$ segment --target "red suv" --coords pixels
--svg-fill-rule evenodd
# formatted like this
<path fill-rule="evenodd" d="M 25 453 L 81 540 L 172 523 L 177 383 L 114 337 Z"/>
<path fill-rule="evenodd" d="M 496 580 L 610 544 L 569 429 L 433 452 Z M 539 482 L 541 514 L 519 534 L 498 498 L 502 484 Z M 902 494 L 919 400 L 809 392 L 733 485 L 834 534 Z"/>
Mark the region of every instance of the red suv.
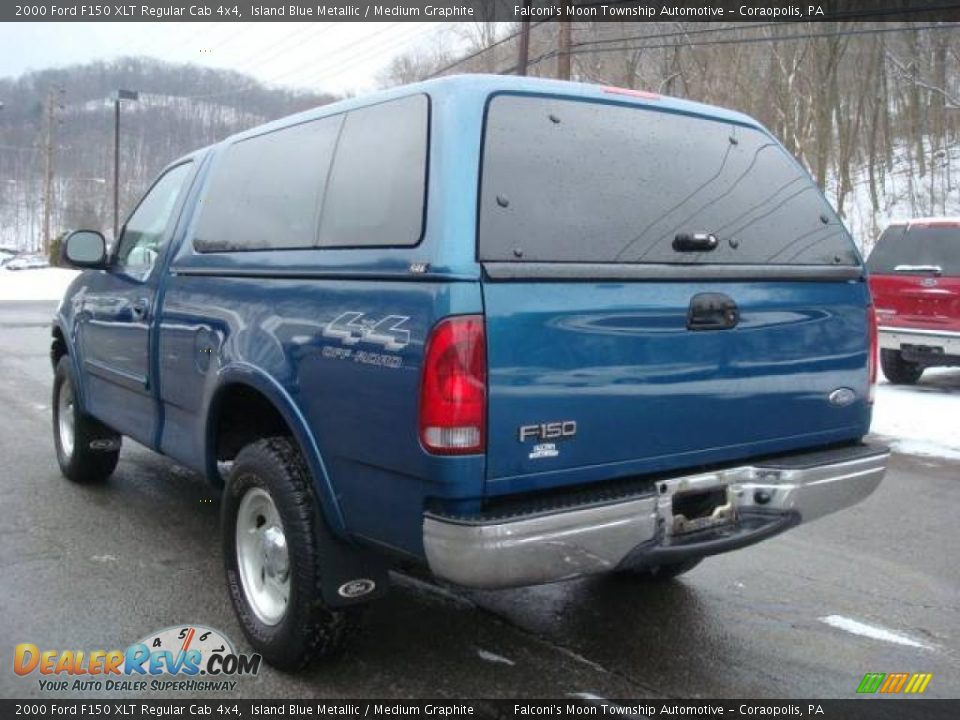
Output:
<path fill-rule="evenodd" d="M 889 381 L 896 384 L 911 384 L 918 381 L 925 368 L 933 366 L 960 366 L 960 217 L 947 218 L 922 218 L 891 224 L 883 233 L 867 262 L 870 273 L 870 283 L 878 319 L 882 369 Z"/>

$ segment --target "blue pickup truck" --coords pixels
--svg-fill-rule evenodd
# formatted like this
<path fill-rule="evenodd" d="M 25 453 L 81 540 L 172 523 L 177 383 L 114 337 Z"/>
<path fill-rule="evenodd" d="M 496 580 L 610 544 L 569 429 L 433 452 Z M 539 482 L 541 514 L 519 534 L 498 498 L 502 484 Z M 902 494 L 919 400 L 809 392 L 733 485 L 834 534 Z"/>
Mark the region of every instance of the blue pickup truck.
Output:
<path fill-rule="evenodd" d="M 440 79 L 325 106 L 244 132 L 168 165 L 127 219 L 114 248 L 96 231 L 75 231 L 64 241 L 64 261 L 85 269 L 68 289 L 53 322 L 53 428 L 58 461 L 66 477 L 77 482 L 99 481 L 114 472 L 124 436 L 204 474 L 222 493 L 222 544 L 228 591 L 248 641 L 275 667 L 294 669 L 343 647 L 363 605 L 387 591 L 390 570 L 421 571 L 466 588 L 506 588 L 616 571 L 647 580 L 674 577 L 707 556 L 743 547 L 856 503 L 876 489 L 886 469 L 888 450 L 866 444 L 876 370 L 876 325 L 862 261 L 847 231 L 804 170 L 757 121 L 736 112 L 631 90 L 524 78 L 471 76 Z"/>

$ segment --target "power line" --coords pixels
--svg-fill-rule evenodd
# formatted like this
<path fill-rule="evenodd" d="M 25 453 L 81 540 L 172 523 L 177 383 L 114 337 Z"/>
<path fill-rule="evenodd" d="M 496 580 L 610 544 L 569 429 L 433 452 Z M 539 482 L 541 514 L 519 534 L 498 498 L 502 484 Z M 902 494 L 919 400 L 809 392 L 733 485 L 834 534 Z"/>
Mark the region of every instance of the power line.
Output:
<path fill-rule="evenodd" d="M 204 99 L 242 94 L 252 91 L 269 83 L 275 83 L 283 79 L 297 74 L 310 66 L 316 60 L 311 60 L 292 69 L 262 80 L 254 78 L 244 87 L 210 93 L 191 95 L 180 95 L 175 97 L 187 99 Z M 400 24 L 398 21 L 372 34 L 354 41 L 336 50 L 331 57 L 336 57 L 356 46 L 367 42 Z M 289 51 L 291 47 L 283 47 L 284 52 Z"/>
<path fill-rule="evenodd" d="M 431 79 L 439 76 L 451 69 L 467 62 L 500 45 L 520 36 L 524 30 L 521 29 L 509 34 L 488 46 L 479 49 L 437 70 L 423 79 Z M 546 20 L 542 20 L 530 24 L 530 30 L 547 22 Z"/>
<path fill-rule="evenodd" d="M 728 32 L 736 29 L 753 30 L 779 26 L 788 26 L 800 24 L 808 21 L 802 20 L 783 20 L 774 22 L 752 23 L 745 25 L 741 23 L 719 27 L 702 28 L 692 30 L 688 29 L 667 33 L 658 33 L 591 40 L 575 43 L 579 46 L 598 45 L 620 42 L 668 37 L 707 34 L 717 32 Z M 863 19 L 868 17 L 883 16 L 898 14 L 916 14 L 928 11 L 941 11 L 955 9 L 960 9 L 960 2 L 946 6 L 928 6 L 919 8 L 909 7 L 851 11 L 844 13 L 832 13 L 831 21 L 841 21 L 845 18 Z"/>
<path fill-rule="evenodd" d="M 428 23 L 426 27 L 416 27 L 413 32 L 402 35 L 385 45 L 379 45 L 371 48 L 365 53 L 354 58 L 349 62 L 342 64 L 329 59 L 321 66 L 321 72 L 313 75 L 306 79 L 306 83 L 318 83 L 330 76 L 332 72 L 338 73 L 358 66 L 368 62 L 379 56 L 399 50 L 416 41 L 423 41 L 428 37 L 444 30 L 449 23 L 440 24 Z"/>
<path fill-rule="evenodd" d="M 307 71 L 315 71 L 318 66 L 325 69 L 331 65 L 338 63 L 342 57 L 349 58 L 353 56 L 349 53 L 356 52 L 356 48 L 363 46 L 363 51 L 370 50 L 366 46 L 372 41 L 386 33 L 397 29 L 401 22 L 394 22 L 372 33 L 357 39 L 346 45 L 336 49 L 329 55 L 322 58 L 318 64 L 318 58 L 313 58 L 291 70 L 286 71 L 267 80 L 266 82 L 277 83 Z M 414 26 L 414 33 L 422 28 Z M 374 45 L 374 50 L 379 49 Z"/>
<path fill-rule="evenodd" d="M 114 54 L 118 58 L 125 56 L 128 50 L 136 48 L 138 56 L 167 57 L 185 48 L 194 42 L 205 33 L 208 33 L 219 26 L 224 25 L 225 21 L 209 23 L 205 22 L 197 23 L 180 22 L 175 24 L 189 29 L 180 39 L 172 44 L 161 42 L 159 46 L 160 51 L 151 53 L 144 51 L 142 34 L 132 34 L 131 38 L 122 44 Z M 151 38 L 164 37 L 161 35 L 151 35 Z"/>
<path fill-rule="evenodd" d="M 322 24 L 318 29 L 316 23 L 306 23 L 304 27 L 287 36 L 282 42 L 267 48 L 265 52 L 251 57 L 233 68 L 239 72 L 245 72 L 250 68 L 269 64 L 286 55 L 293 50 L 300 47 L 309 40 L 314 40 L 333 29 L 334 25 L 330 24 Z M 295 37 L 298 41 L 290 44 Z"/>
<path fill-rule="evenodd" d="M 266 84 L 276 84 L 309 70 L 312 74 L 297 84 L 308 85 L 317 82 L 329 76 L 333 70 L 340 72 L 368 61 L 384 53 L 403 46 L 419 37 L 426 37 L 443 29 L 451 23 L 434 24 L 429 22 L 424 29 L 423 24 L 410 28 L 411 32 L 405 32 L 386 45 L 377 44 L 372 47 L 365 47 L 360 54 L 349 55 L 356 52 L 356 48 L 368 45 L 381 35 L 397 28 L 401 23 L 395 22 L 375 32 L 334 50 L 332 54 L 325 56 L 319 64 L 313 59 L 296 67 L 262 80 L 254 79 L 245 87 L 207 94 L 174 97 L 193 99 L 201 99 L 246 93 Z M 352 59 L 348 62 L 342 61 L 344 57 Z"/>
<path fill-rule="evenodd" d="M 209 49 L 212 52 L 220 48 L 228 42 L 232 42 L 238 37 L 244 34 L 250 30 L 258 28 L 258 23 L 243 23 L 240 28 L 240 29 L 233 33 L 227 35 Z"/>
<path fill-rule="evenodd" d="M 687 29 L 668 33 L 660 33 L 593 40 L 574 43 L 574 47 L 668 37 L 677 37 L 706 34 L 742 29 L 754 30 L 778 26 L 800 24 L 803 20 L 785 20 L 776 22 L 752 23 L 744 27 L 728 26 L 717 28 L 704 28 L 692 30 Z M 850 17 L 861 19 L 870 16 L 881 16 L 897 14 L 915 14 L 930 11 L 938 11 L 954 9 L 960 9 L 960 3 L 943 6 L 927 6 L 919 8 L 891 8 L 856 11 L 834 14 L 831 18 L 837 20 Z M 520 36 L 523 32 L 522 28 L 487 47 L 479 49 L 452 62 L 427 76 L 425 79 L 430 79 L 438 76 L 481 55 L 497 46 Z M 558 50 L 552 50 L 532 60 L 529 64 L 535 64 L 560 54 Z M 582 3 L 584 7 L 603 4 L 619 5 L 625 4 L 626 0 L 608 2 Z M 530 25 L 531 30 L 549 20 L 541 20 Z M 501 73 L 512 73 L 517 69 L 515 64 Z M 634 48 L 615 48 L 610 51 L 624 49 L 628 50 Z M 583 54 L 572 51 L 568 54 Z M 655 49 L 661 46 L 651 46 Z M 783 37 L 788 40 L 793 38 Z"/>
<path fill-rule="evenodd" d="M 775 36 L 743 38 L 729 38 L 714 40 L 673 43 L 607 48 L 595 48 L 581 47 L 577 43 L 570 51 L 571 55 L 594 53 L 602 53 L 638 50 L 742 44 L 750 44 L 766 42 L 782 42 L 795 40 L 891 33 L 909 31 L 957 29 L 960 23 L 945 24 L 927 25 L 887 28 L 876 28 L 834 31 L 823 33 L 806 33 Z M 530 62 L 531 65 L 540 63 L 555 56 L 558 51 L 554 49 L 542 54 Z"/>
<path fill-rule="evenodd" d="M 240 73 L 248 73 L 250 69 L 256 66 L 271 63 L 284 56 L 293 50 L 303 45 L 307 40 L 315 40 L 325 33 L 330 31 L 334 26 L 330 24 L 325 24 L 315 33 L 310 31 L 316 29 L 316 23 L 305 23 L 304 27 L 287 36 L 283 44 L 279 43 L 267 48 L 265 52 L 251 57 L 231 69 Z M 247 83 L 246 87 L 224 91 L 191 95 L 182 95 L 177 97 L 192 99 L 204 99 L 248 92 L 263 84 L 260 80 L 252 79 Z M 299 41 L 291 45 L 287 43 L 295 36 Z"/>
<path fill-rule="evenodd" d="M 741 24 L 697 29 L 692 30 L 688 29 L 664 33 L 654 33 L 643 35 L 626 36 L 583 41 L 573 44 L 578 46 L 600 45 L 638 40 L 655 39 L 670 37 L 681 37 L 704 34 L 728 32 L 735 30 L 756 30 L 781 25 L 790 25 L 799 23 L 804 21 L 781 21 L 746 25 Z"/>
<path fill-rule="evenodd" d="M 198 24 L 197 30 L 188 34 L 173 46 L 166 48 L 165 52 L 168 54 L 185 48 L 197 40 L 204 32 L 208 33 L 215 28 L 225 24 L 226 20 L 210 24 L 203 22 Z"/>

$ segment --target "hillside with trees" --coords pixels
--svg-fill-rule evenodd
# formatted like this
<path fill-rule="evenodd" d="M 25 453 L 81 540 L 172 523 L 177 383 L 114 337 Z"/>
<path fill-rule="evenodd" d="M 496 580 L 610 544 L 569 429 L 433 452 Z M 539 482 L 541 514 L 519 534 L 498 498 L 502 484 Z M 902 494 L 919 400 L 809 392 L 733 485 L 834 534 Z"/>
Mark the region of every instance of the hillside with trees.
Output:
<path fill-rule="evenodd" d="M 120 142 L 120 216 L 136 201 L 150 181 L 163 166 L 187 152 L 208 145 L 243 129 L 337 99 L 331 96 L 268 88 L 243 74 L 188 65 L 174 65 L 147 58 L 126 58 L 119 60 L 28 73 L 15 79 L 0 77 L 0 245 L 28 248 L 40 247 L 49 119 L 53 117 L 51 236 L 67 228 L 85 227 L 112 230 L 114 107 L 109 97 L 119 88 L 139 91 L 139 101 L 122 103 Z"/>
<path fill-rule="evenodd" d="M 742 110 L 762 121 L 809 170 L 866 250 L 890 218 L 938 214 L 960 214 L 960 24 L 939 22 L 883 23 L 554 22 L 530 22 L 528 73 L 652 91 Z M 38 246 L 42 230 L 48 120 L 53 108 L 52 235 L 68 227 L 110 227 L 112 215 L 113 105 L 108 99 L 119 88 L 139 91 L 140 101 L 123 103 L 121 118 L 121 212 L 130 207 L 159 168 L 177 156 L 251 126 L 335 99 L 327 95 L 265 86 L 243 74 L 139 58 L 34 72 L 0 83 L 0 245 Z M 452 23 L 444 34 L 388 62 L 379 79 L 386 86 L 454 73 L 517 73 L 520 23 Z"/>
<path fill-rule="evenodd" d="M 960 157 L 960 25 L 953 23 L 840 23 L 566 22 L 537 22 L 530 29 L 528 74 L 646 90 L 741 110 L 763 122 L 808 169 L 853 231 L 859 243 L 868 248 L 889 218 L 960 212 L 960 180 L 956 164 Z M 505 23 L 465 23 L 444 42 L 396 58 L 382 77 L 385 84 L 397 84 L 440 75 L 467 72 L 516 72 L 518 60 L 519 26 Z"/>

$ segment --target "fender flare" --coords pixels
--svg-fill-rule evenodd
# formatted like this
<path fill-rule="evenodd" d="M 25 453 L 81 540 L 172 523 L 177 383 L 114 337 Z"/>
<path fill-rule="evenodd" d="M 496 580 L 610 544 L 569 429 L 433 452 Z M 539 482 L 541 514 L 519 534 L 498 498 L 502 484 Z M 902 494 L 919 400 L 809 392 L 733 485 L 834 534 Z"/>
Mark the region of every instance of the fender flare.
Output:
<path fill-rule="evenodd" d="M 213 391 L 206 405 L 205 416 L 204 451 L 208 472 L 214 477 L 216 469 L 215 432 L 213 420 L 217 413 L 219 403 L 228 386 L 244 385 L 260 393 L 282 416 L 302 451 L 312 474 L 313 484 L 322 514 L 332 532 L 343 539 L 347 534 L 345 522 L 316 439 L 302 413 L 290 395 L 277 380 L 256 366 L 243 362 L 232 362 L 219 370 Z"/>
<path fill-rule="evenodd" d="M 51 324 L 51 331 L 57 330 L 66 347 L 66 353 L 72 366 L 75 389 L 75 401 L 81 411 L 86 412 L 84 376 L 81 372 L 80 361 L 72 333 L 66 332 L 67 323 L 62 314 L 58 313 L 54 318 Z M 54 366 L 53 371 L 57 371 Z"/>

